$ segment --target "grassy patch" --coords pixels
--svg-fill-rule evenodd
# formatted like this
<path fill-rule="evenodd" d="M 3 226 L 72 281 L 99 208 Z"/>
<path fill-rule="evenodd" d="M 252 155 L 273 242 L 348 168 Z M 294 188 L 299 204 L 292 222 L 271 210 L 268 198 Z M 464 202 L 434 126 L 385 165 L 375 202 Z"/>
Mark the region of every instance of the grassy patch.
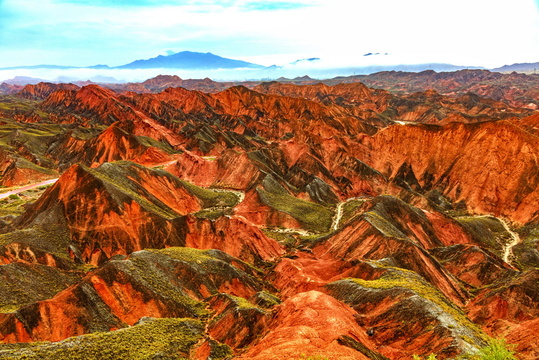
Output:
<path fill-rule="evenodd" d="M 253 276 L 248 274 L 259 273 L 255 268 L 218 250 L 201 250 L 185 247 L 173 247 L 159 250 L 146 250 L 132 254 L 127 261 L 115 263 L 146 287 L 160 296 L 172 300 L 188 311 L 180 316 L 193 316 L 199 318 L 206 318 L 209 314 L 204 302 L 196 300 L 192 297 L 200 299 L 205 296 L 197 290 L 204 286 L 212 294 L 218 293 L 220 285 L 224 282 L 233 282 L 237 280 L 251 286 L 261 288 L 262 284 Z M 178 277 L 177 272 L 188 274 L 186 278 Z M 164 269 L 174 268 L 176 272 Z M 249 303 L 250 308 L 256 306 Z"/>
<path fill-rule="evenodd" d="M 185 319 L 154 319 L 145 323 L 124 329 L 105 333 L 97 333 L 79 336 L 55 343 L 40 343 L 23 346 L 18 350 L 16 345 L 5 347 L 0 347 L 0 359 L 47 359 L 52 360 L 61 359 L 78 360 L 99 359 L 103 360 L 138 359 L 188 359 L 190 351 L 202 338 L 204 330 L 203 324 L 199 320 Z"/>
<path fill-rule="evenodd" d="M 172 219 L 178 217 L 179 215 L 163 203 L 155 199 L 155 202 L 148 199 L 144 196 L 143 192 L 138 184 L 128 179 L 124 170 L 117 166 L 117 163 L 106 163 L 96 169 L 93 169 L 83 166 L 84 169 L 105 183 L 137 202 L 140 206 L 148 211 L 159 215 L 167 219 Z"/>
<path fill-rule="evenodd" d="M 52 169 L 42 167 L 24 158 L 21 157 L 17 159 L 17 163 L 16 165 L 18 168 L 29 169 L 45 174 L 53 176 L 57 176 L 58 172 Z"/>
<path fill-rule="evenodd" d="M 238 204 L 240 198 L 235 193 L 222 190 L 215 190 L 202 188 L 186 181 L 181 179 L 177 180 L 192 194 L 202 201 L 204 208 L 223 207 L 232 207 Z"/>
<path fill-rule="evenodd" d="M 332 219 L 334 215 L 334 211 L 322 205 L 299 199 L 289 194 L 286 189 L 276 182 L 271 176 L 267 176 L 262 183 L 263 188 L 257 188 L 258 193 L 263 203 L 277 210 L 288 214 L 298 220 L 305 229 L 319 233 L 328 232 L 332 223 Z"/>
<path fill-rule="evenodd" d="M 140 144 L 146 147 L 154 147 L 159 149 L 169 154 L 175 153 L 174 149 L 170 145 L 170 144 L 156 140 L 152 138 L 144 136 L 137 136 L 137 140 L 138 140 Z"/>
<path fill-rule="evenodd" d="M 154 253 L 165 255 L 174 259 L 187 262 L 194 263 L 202 264 L 206 262 L 215 260 L 215 258 L 208 253 L 208 250 L 201 250 L 193 248 L 185 247 L 169 247 L 171 248 L 159 249 L 160 250 L 148 249 L 147 251 Z"/>
<path fill-rule="evenodd" d="M 159 265 L 147 258 L 136 255 L 132 255 L 129 260 L 122 262 L 122 270 L 130 274 L 135 279 L 152 292 L 157 296 L 167 299 L 172 300 L 176 305 L 184 310 L 184 316 L 203 318 L 207 317 L 209 313 L 206 309 L 205 303 L 196 300 L 187 295 L 177 284 L 174 284 L 170 274 L 160 268 Z"/>
<path fill-rule="evenodd" d="M 26 99 L 22 98 L 12 95 L 4 95 L 0 97 L 0 111 L 4 111 L 9 112 L 15 111 L 30 112 L 35 110 L 40 101 Z"/>
<path fill-rule="evenodd" d="M 289 250 L 297 247 L 300 241 L 300 234 L 296 232 L 284 232 L 272 229 L 265 228 L 261 230 L 265 235 L 277 241 L 281 244 L 285 246 Z"/>
<path fill-rule="evenodd" d="M 257 306 L 253 304 L 244 298 L 231 295 L 229 295 L 230 297 L 236 305 L 237 308 L 242 309 L 251 309 L 255 308 L 259 310 L 263 310 Z"/>
<path fill-rule="evenodd" d="M 207 217 L 211 218 L 220 215 L 219 211 L 235 206 L 239 201 L 239 196 L 232 192 L 217 190 L 205 189 L 189 183 L 163 170 L 146 168 L 146 167 L 127 161 L 119 161 L 112 163 L 106 163 L 95 169 L 85 167 L 83 168 L 107 184 L 135 201 L 147 210 L 169 219 L 179 216 L 176 212 L 162 202 L 146 191 L 140 183 L 135 180 L 138 179 L 140 171 L 150 172 L 151 176 L 168 178 L 175 186 L 184 188 L 190 193 L 201 201 L 203 208 L 210 209 L 200 216 Z M 213 213 L 217 211 L 217 215 Z"/>
<path fill-rule="evenodd" d="M 146 251 L 156 254 L 164 255 L 177 260 L 188 262 L 188 263 L 202 265 L 206 270 L 218 272 L 224 271 L 223 264 L 229 265 L 233 261 L 237 269 L 238 264 L 240 264 L 254 273 L 262 274 L 262 270 L 252 265 L 242 261 L 218 250 L 212 249 L 208 250 L 204 250 L 187 247 L 169 247 L 164 249 L 147 249 Z"/>
<path fill-rule="evenodd" d="M 465 327 L 473 331 L 476 336 L 483 341 L 487 342 L 491 339 L 459 309 L 454 306 L 443 294 L 414 272 L 408 270 L 395 268 L 395 270 L 385 274 L 380 278 L 376 280 L 366 280 L 354 278 L 349 280 L 365 288 L 380 289 L 402 288 L 410 290 L 423 298 L 431 301 L 437 305 L 445 312 L 451 315 L 456 322 Z"/>
<path fill-rule="evenodd" d="M 24 211 L 24 205 L 29 202 L 33 201 L 35 199 L 27 199 L 29 198 L 22 199 L 18 196 L 16 198 L 11 196 L 0 200 L 0 217 L 6 216 L 10 215 L 17 216 L 21 215 Z"/>
<path fill-rule="evenodd" d="M 352 199 L 350 200 L 345 202 L 342 206 L 342 216 L 339 222 L 338 227 L 340 227 L 347 223 L 350 220 L 359 213 L 358 211 L 365 202 L 367 200 L 363 199 Z"/>
<path fill-rule="evenodd" d="M 489 344 L 485 347 L 481 348 L 479 352 L 474 359 L 481 360 L 517 360 L 515 353 L 512 346 L 506 343 L 504 339 L 492 339 Z"/>
<path fill-rule="evenodd" d="M 40 186 L 40 187 L 27 190 L 18 194 L 19 195 L 13 194 L 4 199 L 0 199 L 0 217 L 10 215 L 16 216 L 21 215 L 24 211 L 25 205 L 30 203 L 38 199 L 48 187 L 52 186 L 50 184 L 48 185 Z"/>
<path fill-rule="evenodd" d="M 364 219 L 381 232 L 384 236 L 399 239 L 405 239 L 408 237 L 404 233 L 397 228 L 393 223 L 383 216 L 374 210 L 372 211 L 368 211 L 363 214 Z"/>
<path fill-rule="evenodd" d="M 70 237 L 67 228 L 60 224 L 50 224 L 45 227 L 35 226 L 31 228 L 23 229 L 4 234 L 0 234 L 0 246 L 7 245 L 13 243 L 19 243 L 30 248 L 36 252 L 42 252 L 50 254 L 58 258 L 71 262 L 71 259 L 67 253 L 67 249 L 70 242 Z"/>
<path fill-rule="evenodd" d="M 234 354 L 232 349 L 228 345 L 220 343 L 212 339 L 209 339 L 208 341 L 210 348 L 210 354 L 208 359 L 217 360 L 231 359 L 232 358 Z"/>
<path fill-rule="evenodd" d="M 60 291 L 65 289 L 79 279 L 79 276 L 75 273 L 60 270 L 47 266 L 36 264 L 29 265 L 24 263 L 15 262 L 10 264 L 0 266 L 0 313 L 5 312 L 12 312 L 16 310 L 21 306 L 50 298 Z"/>
<path fill-rule="evenodd" d="M 473 238 L 477 243 L 489 248 L 499 255 L 502 250 L 503 244 L 508 244 L 511 240 L 511 235 L 506 230 L 502 222 L 497 218 L 490 216 L 467 216 L 463 217 L 459 217 L 455 218 L 464 228 L 470 232 Z"/>

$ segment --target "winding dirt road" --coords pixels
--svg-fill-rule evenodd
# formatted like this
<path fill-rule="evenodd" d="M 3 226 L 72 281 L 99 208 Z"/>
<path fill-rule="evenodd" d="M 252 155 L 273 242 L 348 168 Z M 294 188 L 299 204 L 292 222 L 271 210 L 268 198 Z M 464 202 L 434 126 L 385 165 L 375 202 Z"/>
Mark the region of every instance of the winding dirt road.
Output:
<path fill-rule="evenodd" d="M 58 179 L 59 178 L 54 178 L 56 179 L 52 179 L 44 181 L 23 186 L 16 189 L 11 190 L 7 192 L 0 194 L 0 199 L 3 199 L 9 197 L 10 195 L 17 194 L 38 187 L 46 185 L 54 184 Z"/>
<path fill-rule="evenodd" d="M 502 258 L 506 263 L 511 264 L 511 259 L 513 256 L 512 248 L 521 242 L 519 235 L 515 232 L 511 230 L 506 220 L 502 218 L 495 217 L 490 215 L 482 215 L 480 216 L 474 216 L 477 218 L 493 218 L 498 220 L 503 226 L 507 233 L 511 236 L 512 240 L 511 242 L 502 245 Z"/>

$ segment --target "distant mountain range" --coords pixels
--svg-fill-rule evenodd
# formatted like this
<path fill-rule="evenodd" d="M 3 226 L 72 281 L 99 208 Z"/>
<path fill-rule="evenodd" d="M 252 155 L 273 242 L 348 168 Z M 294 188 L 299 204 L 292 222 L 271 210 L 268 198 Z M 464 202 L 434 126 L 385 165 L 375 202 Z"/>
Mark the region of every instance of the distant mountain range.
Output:
<path fill-rule="evenodd" d="M 492 71 L 501 72 L 510 72 L 514 71 L 519 72 L 535 72 L 539 67 L 539 62 L 534 62 L 536 63 L 517 63 L 510 65 L 506 65 L 498 68 L 492 69 Z"/>
<path fill-rule="evenodd" d="M 44 65 L 22 66 L 0 68 L 0 70 L 31 69 L 54 69 L 58 70 L 78 68 L 97 69 L 151 69 L 155 68 L 174 69 L 199 70 L 228 69 L 238 69 L 242 68 L 257 69 L 261 69 L 265 68 L 264 66 L 244 61 L 226 58 L 210 53 L 202 53 L 196 52 L 185 51 L 169 55 L 160 55 L 153 58 L 142 60 L 137 60 L 124 65 L 113 67 L 106 65 L 97 65 L 86 67 L 51 65 Z"/>
<path fill-rule="evenodd" d="M 111 70 L 163 69 L 191 71 L 196 70 L 210 71 L 223 69 L 230 70 L 229 74 L 237 74 L 235 79 L 274 79 L 285 76 L 291 78 L 307 74 L 318 79 L 330 78 L 338 76 L 365 75 L 386 71 L 420 72 L 427 70 L 433 70 L 437 72 L 450 72 L 465 69 L 484 69 L 476 66 L 457 66 L 452 64 L 440 63 L 381 65 L 360 66 L 328 69 L 310 66 L 303 74 L 298 72 L 302 70 L 302 65 L 317 63 L 322 60 L 316 57 L 301 59 L 289 63 L 283 66 L 274 65 L 266 66 L 244 61 L 222 57 L 211 53 L 205 53 L 186 51 L 175 53 L 167 52 L 168 55 L 161 55 L 147 59 L 141 59 L 122 65 L 113 67 L 101 64 L 85 67 L 41 64 L 43 65 L 7 67 L 0 68 L 0 70 L 43 70 L 45 71 L 22 75 L 33 75 L 35 78 L 17 77 L 4 82 L 19 85 L 34 84 L 44 80 L 40 78 L 49 76 L 49 70 L 60 70 L 61 75 L 46 81 L 61 82 L 84 81 L 89 80 L 102 83 L 113 83 L 120 82 L 113 78 L 117 75 L 112 72 L 104 73 Z M 497 72 L 532 72 L 539 67 L 539 63 L 525 63 L 505 66 L 490 70 Z M 93 74 L 88 74 L 86 78 L 79 78 L 77 74 L 62 73 L 62 71 L 71 69 L 83 69 L 104 70 L 103 74 L 97 71 Z M 380 55 L 376 53 L 368 53 L 363 56 Z M 206 76 L 212 76 L 209 71 Z M 323 66 L 321 61 L 319 66 Z"/>
<path fill-rule="evenodd" d="M 119 69 L 138 69 L 161 68 L 173 68 L 199 70 L 214 69 L 260 68 L 264 68 L 264 66 L 239 60 L 230 59 L 218 56 L 211 53 L 203 53 L 184 51 L 170 55 L 165 56 L 161 55 L 147 60 L 137 60 L 125 65 L 115 67 Z"/>
<path fill-rule="evenodd" d="M 123 69 L 167 69 L 200 70 L 235 69 L 245 69 L 275 71 L 284 67 L 274 65 L 266 67 L 261 65 L 239 60 L 222 57 L 211 53 L 205 53 L 185 51 L 166 55 L 160 55 L 156 57 L 148 59 L 136 60 L 128 64 L 112 67 L 105 65 L 97 65 L 86 67 L 67 66 L 55 65 L 41 65 L 8 67 L 0 68 L 0 70 L 31 69 L 46 69 L 55 70 L 80 69 L 100 69 L 104 70 Z M 375 72 L 395 70 L 398 71 L 410 71 L 414 72 L 426 70 L 445 71 L 454 71 L 462 69 L 476 69 L 480 67 L 466 66 L 456 66 L 451 64 L 435 63 L 421 64 L 383 66 L 353 67 L 342 69 L 351 74 L 367 74 Z M 320 58 L 309 58 L 293 61 L 290 65 L 296 65 L 304 63 L 312 63 L 320 60 Z"/>

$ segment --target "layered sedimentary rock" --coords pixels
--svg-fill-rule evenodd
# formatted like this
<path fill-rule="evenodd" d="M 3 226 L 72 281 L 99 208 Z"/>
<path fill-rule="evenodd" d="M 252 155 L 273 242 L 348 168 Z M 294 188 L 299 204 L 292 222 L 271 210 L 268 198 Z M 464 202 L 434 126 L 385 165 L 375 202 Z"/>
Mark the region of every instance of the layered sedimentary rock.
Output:
<path fill-rule="evenodd" d="M 500 121 L 469 125 L 458 123 L 453 123 L 443 127 L 419 125 L 410 125 L 399 127 L 390 127 L 380 132 L 368 141 L 368 148 L 363 160 L 386 176 L 396 181 L 405 176 L 409 177 L 405 180 L 409 185 L 414 181 L 418 186 L 417 191 L 439 190 L 455 203 L 464 202 L 468 209 L 481 213 L 489 213 L 523 223 L 536 219 L 537 186 L 536 137 L 507 121 Z"/>
<path fill-rule="evenodd" d="M 0 154 L 3 185 L 39 181 L 41 172 L 60 179 L 46 190 L 0 200 L 0 276 L 0 339 L 10 345 L 0 349 L 0 358 L 86 357 L 99 347 L 110 347 L 102 357 L 110 360 L 119 354 L 112 341 L 131 355 L 140 348 L 140 358 L 177 356 L 196 359 L 306 359 L 411 359 L 436 354 L 441 359 L 472 355 L 500 335 L 517 345 L 523 359 L 535 359 L 538 350 L 531 332 L 538 328 L 536 272 L 539 256 L 537 237 L 537 117 L 507 98 L 487 99 L 463 91 L 465 86 L 449 82 L 486 74 L 464 72 L 438 77 L 452 92 L 424 89 L 406 95 L 371 89 L 360 83 L 329 86 L 268 83 L 229 87 L 206 80 L 189 84 L 215 90 L 204 92 L 164 86 L 188 85 L 187 80 L 165 76 L 144 83 L 124 85 L 122 94 L 93 84 L 81 87 L 45 84 L 28 87 L 17 96 L 1 97 Z M 54 343 L 20 345 L 16 342 L 61 341 Z"/>
<path fill-rule="evenodd" d="M 217 192 L 196 187 L 164 171 L 151 169 L 127 162 L 105 164 L 95 169 L 76 165 L 66 171 L 54 186 L 35 203 L 19 221 L 21 227 L 44 223 L 55 218 L 63 219 L 70 234 L 72 243 L 78 250 L 83 261 L 99 264 L 117 254 L 126 254 L 147 248 L 162 248 L 166 246 L 190 246 L 204 249 L 213 248 L 226 249 L 233 254 L 245 256 L 250 261 L 260 261 L 273 258 L 281 253 L 281 247 L 249 223 L 237 218 L 223 218 L 213 221 L 184 215 L 196 213 L 202 209 L 229 208 L 237 204 L 239 196 L 230 192 Z"/>
<path fill-rule="evenodd" d="M 78 90 L 79 86 L 72 84 L 64 84 L 62 83 L 58 84 L 43 82 L 33 85 L 27 85 L 21 90 L 16 94 L 19 96 L 24 98 L 38 100 L 42 100 L 46 99 L 49 95 L 58 90 Z"/>
<path fill-rule="evenodd" d="M 213 250 L 203 251 L 187 248 L 171 248 L 163 250 L 143 251 L 134 253 L 126 259 L 111 261 L 98 269 L 87 274 L 81 281 L 50 299 L 27 305 L 10 314 L 1 314 L 0 322 L 2 326 L 1 336 L 4 342 L 57 341 L 69 337 L 97 331 L 108 331 L 136 324 L 143 316 L 160 317 L 203 317 L 208 315 L 202 300 L 210 295 L 223 292 L 237 296 L 250 297 L 263 288 L 262 282 L 254 277 L 257 271 L 244 263 L 221 252 Z"/>

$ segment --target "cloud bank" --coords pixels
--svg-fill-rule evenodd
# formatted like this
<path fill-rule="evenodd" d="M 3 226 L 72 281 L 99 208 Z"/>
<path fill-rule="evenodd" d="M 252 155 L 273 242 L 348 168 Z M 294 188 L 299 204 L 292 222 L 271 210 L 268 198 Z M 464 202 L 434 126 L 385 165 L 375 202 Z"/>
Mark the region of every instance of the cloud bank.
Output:
<path fill-rule="evenodd" d="M 378 1 L 356 0 L 299 0 L 295 1 L 209 0 L 188 1 L 156 0 L 99 0 L 90 2 L 81 0 L 1 0 L 0 7 L 0 66 L 51 64 L 81 66 L 104 64 L 115 66 L 162 54 L 167 50 L 209 52 L 226 57 L 258 63 L 264 65 L 284 65 L 298 59 L 318 57 L 331 66 L 361 66 L 364 53 L 386 53 L 403 58 L 402 62 L 415 58 L 429 61 L 494 67 L 513 62 L 539 61 L 539 15 L 536 0 L 513 0 L 510 5 L 506 2 L 487 0 L 440 2 L 425 0 L 382 0 Z"/>

